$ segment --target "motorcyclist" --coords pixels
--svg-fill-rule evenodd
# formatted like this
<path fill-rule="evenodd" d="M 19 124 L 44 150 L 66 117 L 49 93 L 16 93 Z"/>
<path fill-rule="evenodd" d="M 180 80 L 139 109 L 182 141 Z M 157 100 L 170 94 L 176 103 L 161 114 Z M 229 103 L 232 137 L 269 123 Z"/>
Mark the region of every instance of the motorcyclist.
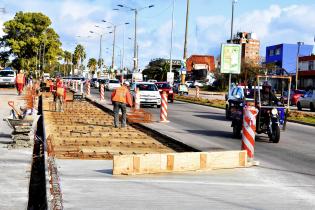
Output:
<path fill-rule="evenodd" d="M 264 81 L 263 86 L 262 84 L 261 99 L 261 104 L 264 106 L 281 105 L 281 104 L 277 98 L 271 90 L 271 85 L 268 81 Z"/>

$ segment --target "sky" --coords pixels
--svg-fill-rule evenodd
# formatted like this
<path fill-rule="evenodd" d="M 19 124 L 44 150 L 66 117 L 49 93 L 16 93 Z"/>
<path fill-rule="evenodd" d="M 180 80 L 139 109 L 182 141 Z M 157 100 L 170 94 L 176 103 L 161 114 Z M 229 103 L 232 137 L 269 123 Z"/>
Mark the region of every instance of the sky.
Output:
<path fill-rule="evenodd" d="M 108 66 L 111 65 L 113 40 L 113 34 L 108 33 L 112 30 L 107 28 L 110 24 L 102 22 L 103 19 L 118 26 L 116 31 L 115 64 L 119 68 L 123 56 L 123 66 L 132 67 L 134 30 L 134 12 L 116 5 L 120 4 L 135 8 L 143 8 L 153 4 L 153 8 L 146 8 L 139 11 L 137 21 L 137 40 L 139 48 L 139 67 L 144 68 L 153 58 L 170 58 L 170 52 L 173 0 L 22 0 L 0 0 L 0 7 L 5 8 L 6 13 L 0 15 L 0 24 L 14 17 L 15 13 L 19 11 L 28 12 L 41 12 L 47 15 L 52 21 L 52 26 L 59 35 L 64 50 L 74 51 L 75 46 L 79 43 L 85 47 L 87 52 L 87 58 L 99 58 L 100 46 L 100 34 L 103 34 L 102 45 L 102 56 Z M 266 46 L 283 43 L 294 43 L 301 41 L 313 45 L 315 32 L 315 0 L 238 0 L 235 6 L 234 32 L 243 31 L 255 33 L 261 42 L 261 56 L 265 56 L 265 50 Z M 230 35 L 231 13 L 232 0 L 190 0 L 190 9 L 188 31 L 188 55 L 196 54 L 219 55 L 221 43 L 226 42 Z M 172 59 L 183 59 L 183 54 L 186 8 L 186 0 L 174 0 L 173 44 Z M 2 29 L 0 35 L 3 35 Z"/>

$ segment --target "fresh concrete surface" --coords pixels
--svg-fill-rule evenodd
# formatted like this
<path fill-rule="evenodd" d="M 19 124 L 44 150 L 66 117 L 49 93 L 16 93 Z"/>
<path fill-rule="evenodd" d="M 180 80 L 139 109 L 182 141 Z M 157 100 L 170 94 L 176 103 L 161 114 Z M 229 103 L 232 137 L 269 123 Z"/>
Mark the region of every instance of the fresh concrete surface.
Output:
<path fill-rule="evenodd" d="M 0 88 L 0 108 L 0 153 L 0 209 L 7 210 L 17 210 L 26 209 L 28 200 L 28 191 L 31 168 L 32 154 L 32 148 L 14 149 L 7 149 L 8 143 L 12 142 L 11 138 L 11 134 L 12 130 L 2 119 L 8 116 L 10 109 L 8 105 L 8 101 L 14 99 L 17 103 L 22 101 L 18 101 L 18 97 L 15 89 Z"/>
<path fill-rule="evenodd" d="M 94 160 L 57 160 L 56 163 L 59 171 L 65 209 L 142 209 L 315 209 L 315 196 L 314 183 L 304 184 L 297 182 L 293 183 L 279 177 L 277 171 L 270 170 L 258 167 L 242 169 L 224 170 L 217 170 L 206 172 L 192 172 L 176 174 L 164 174 L 140 176 L 112 176 L 112 161 Z"/>

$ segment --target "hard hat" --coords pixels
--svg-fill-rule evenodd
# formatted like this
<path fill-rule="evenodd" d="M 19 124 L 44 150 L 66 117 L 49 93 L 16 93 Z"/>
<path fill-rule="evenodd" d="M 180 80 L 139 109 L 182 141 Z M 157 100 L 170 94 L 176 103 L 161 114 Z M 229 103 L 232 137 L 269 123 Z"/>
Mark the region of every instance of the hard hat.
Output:
<path fill-rule="evenodd" d="M 124 81 L 123 84 L 127 86 L 131 86 L 130 85 L 129 81 Z"/>

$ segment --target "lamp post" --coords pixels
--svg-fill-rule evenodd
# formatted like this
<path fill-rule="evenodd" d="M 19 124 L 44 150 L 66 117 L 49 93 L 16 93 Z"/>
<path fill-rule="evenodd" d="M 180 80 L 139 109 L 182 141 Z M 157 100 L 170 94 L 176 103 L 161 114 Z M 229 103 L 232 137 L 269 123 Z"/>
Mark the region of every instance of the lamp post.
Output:
<path fill-rule="evenodd" d="M 304 42 L 297 42 L 298 48 L 297 52 L 296 67 L 296 76 L 295 80 L 296 78 L 296 83 L 295 88 L 297 91 L 298 87 L 298 80 L 299 66 L 299 59 L 300 49 L 301 45 L 304 45 Z"/>
<path fill-rule="evenodd" d="M 186 60 L 187 56 L 187 42 L 188 30 L 188 26 L 189 10 L 189 2 L 191 1 L 187 0 L 186 11 L 186 18 L 185 33 L 184 48 L 183 59 Z"/>
<path fill-rule="evenodd" d="M 237 0 L 232 0 L 232 8 L 231 23 L 231 28 L 230 39 L 230 43 L 233 43 L 233 35 L 234 21 L 234 9 L 235 5 L 237 2 Z"/>
<path fill-rule="evenodd" d="M 137 18 L 138 12 L 142 10 L 147 8 L 151 8 L 155 6 L 153 4 L 145 7 L 139 8 L 132 8 L 132 7 L 120 4 L 119 3 L 118 7 L 130 9 L 130 11 L 134 11 L 135 18 L 134 33 L 134 56 L 133 60 L 134 65 L 133 69 L 134 71 L 138 69 L 138 60 L 137 45 L 138 47 L 137 40 Z"/>
<path fill-rule="evenodd" d="M 115 49 L 116 33 L 116 28 L 123 25 L 127 25 L 131 23 L 127 22 L 122 24 L 114 24 L 108 21 L 104 20 L 102 20 L 102 22 L 107 23 L 108 23 L 113 27 L 113 31 L 108 33 L 113 33 L 113 42 L 112 47 L 113 45 L 112 52 L 112 67 L 110 68 L 114 69 L 115 63 Z"/>
<path fill-rule="evenodd" d="M 172 11 L 172 17 L 171 32 L 171 37 L 170 52 L 170 67 L 169 71 L 172 72 L 172 55 L 173 39 L 173 30 L 174 14 L 174 8 L 175 0 L 173 0 Z"/>

